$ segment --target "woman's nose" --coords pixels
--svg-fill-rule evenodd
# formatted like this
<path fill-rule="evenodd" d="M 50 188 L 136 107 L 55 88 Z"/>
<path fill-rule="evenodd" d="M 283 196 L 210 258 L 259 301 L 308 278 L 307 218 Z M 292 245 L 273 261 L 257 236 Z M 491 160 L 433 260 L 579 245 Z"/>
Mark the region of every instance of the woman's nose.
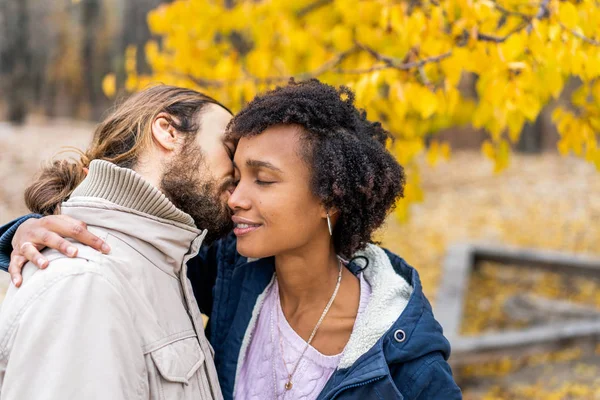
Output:
<path fill-rule="evenodd" d="M 229 197 L 228 201 L 228 205 L 230 209 L 234 211 L 240 209 L 246 210 L 250 208 L 251 201 L 245 192 L 244 186 L 240 181 Z"/>

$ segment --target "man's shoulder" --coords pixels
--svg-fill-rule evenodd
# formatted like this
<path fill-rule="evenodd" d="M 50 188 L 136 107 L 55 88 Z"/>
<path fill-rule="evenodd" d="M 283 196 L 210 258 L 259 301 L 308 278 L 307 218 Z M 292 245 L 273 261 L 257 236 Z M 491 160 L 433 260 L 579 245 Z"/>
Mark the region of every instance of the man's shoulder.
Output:
<path fill-rule="evenodd" d="M 20 288 L 10 285 L 4 298 L 0 312 L 0 327 L 4 324 L 4 318 L 15 319 L 21 318 L 29 308 L 34 307 L 41 302 L 62 302 L 64 298 L 71 298 L 73 303 L 80 301 L 79 297 L 86 296 L 86 291 L 82 285 L 106 292 L 107 295 L 118 297 L 122 292 L 122 284 L 112 269 L 107 267 L 102 261 L 102 254 L 93 249 L 83 245 L 75 244 L 78 250 L 77 256 L 73 258 L 65 256 L 55 250 L 48 249 L 41 252 L 50 261 L 46 269 L 40 269 L 31 262 L 27 263 L 22 270 L 23 282 Z"/>
<path fill-rule="evenodd" d="M 79 276 L 84 276 L 90 279 L 101 279 L 106 280 L 112 275 L 110 269 L 106 267 L 106 263 L 104 255 L 98 251 L 88 246 L 75 242 L 71 244 L 77 249 L 77 255 L 74 257 L 69 257 L 56 250 L 50 249 L 43 250 L 42 253 L 49 262 L 47 267 L 41 270 L 30 262 L 25 265 L 22 272 L 23 278 L 23 288 L 27 285 L 34 285 L 38 290 L 54 281 L 68 279 L 70 280 L 75 279 Z"/>
<path fill-rule="evenodd" d="M 110 271 L 93 261 L 78 257 L 74 258 L 65 257 L 52 260 L 47 268 L 43 270 L 38 269 L 35 265 L 28 263 L 23 270 L 23 282 L 20 289 L 11 284 L 8 290 L 0 311 L 0 351 L 7 348 L 22 324 L 36 324 L 41 323 L 40 319 L 46 319 L 50 317 L 48 313 L 55 315 L 59 324 L 62 317 L 77 320 L 65 316 L 80 314 L 93 303 L 107 307 L 113 305 L 124 304 L 127 309 L 126 303 L 122 297 L 123 292 L 120 288 L 120 283 L 112 277 Z"/>
<path fill-rule="evenodd" d="M 40 299 L 48 301 L 48 296 L 53 296 L 56 290 L 50 290 L 58 285 L 62 286 L 60 296 L 68 296 L 72 292 L 82 292 L 76 286 L 84 282 L 100 286 L 104 286 L 118 292 L 119 282 L 115 279 L 110 269 L 103 266 L 98 260 L 78 256 L 74 258 L 64 256 L 60 257 L 49 257 L 49 264 L 43 271 L 29 261 L 22 270 L 23 282 L 20 288 L 10 286 L 3 302 L 0 314 L 4 314 L 7 307 L 14 307 L 14 302 L 26 305 Z"/>

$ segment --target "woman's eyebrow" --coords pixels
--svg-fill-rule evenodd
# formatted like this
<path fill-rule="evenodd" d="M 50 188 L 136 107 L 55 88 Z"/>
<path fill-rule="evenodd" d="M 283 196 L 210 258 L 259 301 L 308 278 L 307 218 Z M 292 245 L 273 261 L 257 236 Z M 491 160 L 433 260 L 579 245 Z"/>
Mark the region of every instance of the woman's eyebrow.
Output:
<path fill-rule="evenodd" d="M 269 162 L 257 160 L 250 159 L 246 161 L 246 166 L 250 167 L 251 168 L 265 168 L 270 169 L 276 171 L 280 173 L 283 173 L 283 171 Z"/>

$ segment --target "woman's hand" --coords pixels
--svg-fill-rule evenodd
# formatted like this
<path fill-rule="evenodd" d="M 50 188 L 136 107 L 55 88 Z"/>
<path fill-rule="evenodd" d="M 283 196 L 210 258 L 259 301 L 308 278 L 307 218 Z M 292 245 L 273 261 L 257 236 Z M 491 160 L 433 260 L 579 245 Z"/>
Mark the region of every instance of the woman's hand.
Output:
<path fill-rule="evenodd" d="M 39 252 L 46 247 L 55 249 L 69 257 L 75 257 L 77 253 L 77 248 L 64 238 L 71 238 L 106 254 L 110 251 L 110 247 L 101 239 L 89 232 L 85 223 L 64 215 L 53 215 L 37 219 L 32 218 L 24 222 L 16 231 L 12 241 L 13 250 L 9 268 L 11 278 L 16 287 L 20 287 L 22 280 L 21 270 L 26 262 L 30 261 L 35 264 L 38 268 L 43 269 L 48 266 L 48 260 Z"/>

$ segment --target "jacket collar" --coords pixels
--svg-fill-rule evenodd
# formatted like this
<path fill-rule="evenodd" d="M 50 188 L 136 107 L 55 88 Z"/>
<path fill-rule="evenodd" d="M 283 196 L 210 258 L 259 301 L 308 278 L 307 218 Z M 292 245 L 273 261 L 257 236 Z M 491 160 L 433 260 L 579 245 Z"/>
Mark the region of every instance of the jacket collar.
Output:
<path fill-rule="evenodd" d="M 184 261 L 184 257 L 192 252 L 191 245 L 198 247 L 208 231 L 201 231 L 196 228 L 190 216 L 179 210 L 157 189 L 132 170 L 120 167 L 105 161 L 95 160 L 91 162 L 88 176 L 74 192 L 69 200 L 61 205 L 61 213 L 83 221 L 88 225 L 111 230 L 113 234 L 137 248 L 144 246 L 144 255 L 150 260 L 156 260 L 155 264 L 170 274 L 178 275 Z"/>
<path fill-rule="evenodd" d="M 132 169 L 119 167 L 114 164 L 104 160 L 94 160 L 90 163 L 88 175 L 72 193 L 71 198 L 84 197 L 103 199 L 119 206 L 163 219 L 184 224 L 195 228 L 193 219 L 187 214 L 176 208 L 166 196 L 157 188 L 149 183 Z"/>

